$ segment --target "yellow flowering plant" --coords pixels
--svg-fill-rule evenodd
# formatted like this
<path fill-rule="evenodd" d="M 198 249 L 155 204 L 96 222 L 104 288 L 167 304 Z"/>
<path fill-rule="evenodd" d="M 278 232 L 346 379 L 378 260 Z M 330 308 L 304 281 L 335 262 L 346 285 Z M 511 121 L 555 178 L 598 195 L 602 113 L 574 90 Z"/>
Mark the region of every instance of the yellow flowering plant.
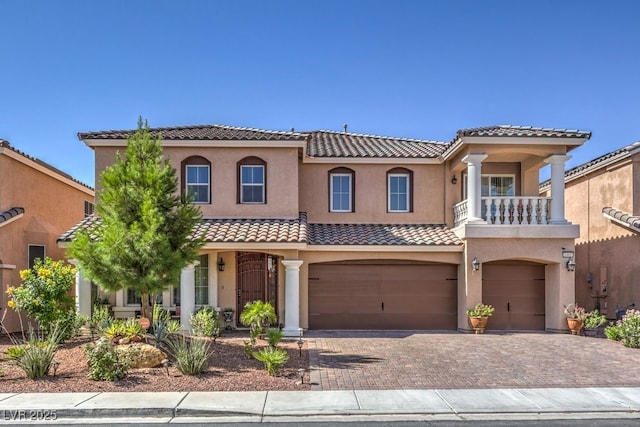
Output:
<path fill-rule="evenodd" d="M 25 313 L 39 322 L 42 329 L 46 331 L 52 330 L 58 322 L 66 321 L 74 307 L 74 300 L 70 295 L 70 291 L 75 282 L 75 269 L 61 260 L 55 261 L 48 257 L 43 261 L 37 258 L 33 268 L 20 271 L 20 277 L 23 283 L 18 287 L 9 287 L 6 292 L 8 296 L 8 306 L 17 311 Z"/>

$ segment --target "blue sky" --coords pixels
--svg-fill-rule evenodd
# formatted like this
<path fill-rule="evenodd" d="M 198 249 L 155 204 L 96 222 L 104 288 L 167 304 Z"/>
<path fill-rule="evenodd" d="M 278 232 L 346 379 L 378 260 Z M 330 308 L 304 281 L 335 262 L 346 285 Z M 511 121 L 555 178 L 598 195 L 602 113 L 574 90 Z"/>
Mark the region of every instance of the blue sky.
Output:
<path fill-rule="evenodd" d="M 140 115 L 153 127 L 204 124 L 220 124 L 276 130 L 340 130 L 345 122 L 351 132 L 450 141 L 458 129 L 500 124 L 567 128 L 593 131 L 592 139 L 575 151 L 567 167 L 575 166 L 640 139 L 640 80 L 639 75 L 640 1 L 542 0 L 452 0 L 198 1 L 72 1 L 0 0 L 0 137 L 19 149 L 55 166 L 93 186 L 93 152 L 77 139 L 77 132 L 134 128 Z"/>

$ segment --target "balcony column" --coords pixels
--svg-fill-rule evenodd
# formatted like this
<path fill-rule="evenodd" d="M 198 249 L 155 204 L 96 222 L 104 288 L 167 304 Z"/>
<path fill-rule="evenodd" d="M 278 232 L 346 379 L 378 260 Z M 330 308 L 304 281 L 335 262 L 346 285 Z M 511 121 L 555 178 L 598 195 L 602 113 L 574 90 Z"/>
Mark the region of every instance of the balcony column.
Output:
<path fill-rule="evenodd" d="M 482 222 L 481 213 L 482 212 L 481 205 L 481 162 L 488 157 L 484 154 L 469 154 L 462 159 L 462 162 L 467 163 L 468 178 L 467 179 L 467 188 L 468 222 Z"/>
<path fill-rule="evenodd" d="M 565 224 L 568 222 L 565 217 L 565 192 L 564 177 L 565 163 L 572 157 L 568 155 L 553 155 L 543 160 L 551 166 L 551 198 L 550 221 L 551 224 Z"/>
<path fill-rule="evenodd" d="M 283 260 L 281 261 L 285 268 L 285 322 L 283 331 L 286 337 L 299 336 L 300 314 L 300 282 L 299 278 L 300 272 L 300 267 L 304 261 L 301 260 Z"/>

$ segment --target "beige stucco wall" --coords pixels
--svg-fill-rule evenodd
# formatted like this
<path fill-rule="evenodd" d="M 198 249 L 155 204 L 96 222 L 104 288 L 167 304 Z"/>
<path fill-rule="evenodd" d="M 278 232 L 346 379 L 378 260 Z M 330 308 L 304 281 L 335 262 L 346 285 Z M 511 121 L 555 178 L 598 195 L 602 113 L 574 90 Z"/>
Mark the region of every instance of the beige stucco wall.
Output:
<path fill-rule="evenodd" d="M 15 207 L 23 207 L 26 211 L 21 218 L 0 226 L 0 265 L 15 265 L 16 269 L 8 268 L 3 269 L 1 278 L 0 307 L 7 307 L 6 287 L 20 285 L 19 271 L 28 268 L 28 245 L 45 245 L 45 255 L 55 260 L 64 259 L 66 250 L 57 246 L 56 240 L 59 236 L 84 218 L 84 201 L 93 202 L 93 190 L 66 178 L 45 168 L 48 173 L 42 171 L 43 167 L 28 159 L 23 162 L 8 156 L 6 152 L 0 155 L 0 212 Z M 13 332 L 19 328 L 19 320 L 12 310 L 8 310 L 4 325 Z M 16 155 L 22 160 L 22 155 Z"/>
<path fill-rule="evenodd" d="M 633 161 L 627 159 L 568 182 L 566 186 L 566 216 L 569 221 L 580 224 L 581 232 L 576 244 L 576 301 L 588 309 L 593 309 L 597 295 L 607 296 L 600 301 L 602 311 L 609 319 L 615 319 L 615 305 L 640 304 L 640 289 L 637 282 L 640 275 L 640 265 L 635 260 L 640 247 L 640 236 L 632 231 L 605 218 L 602 213 L 602 207 L 611 207 L 636 215 L 640 212 L 636 205 L 640 199 L 640 183 L 638 179 L 637 155 Z M 589 273 L 592 280 L 588 282 Z"/>
<path fill-rule="evenodd" d="M 300 210 L 308 213 L 308 222 L 327 223 L 422 223 L 441 224 L 445 222 L 444 194 L 445 190 L 445 171 L 443 165 L 399 164 L 330 164 L 306 163 L 300 167 Z M 346 167 L 355 171 L 355 213 L 329 212 L 329 170 L 337 167 Z M 413 212 L 403 213 L 387 213 L 387 171 L 397 167 L 402 167 L 413 171 Z"/>
<path fill-rule="evenodd" d="M 241 148 L 219 147 L 164 147 L 164 153 L 176 170 L 180 189 L 185 184 L 180 181 L 181 176 L 180 169 L 182 160 L 192 156 L 202 156 L 211 162 L 211 204 L 198 204 L 206 218 L 294 218 L 298 216 L 298 148 Z M 237 162 L 248 156 L 259 157 L 267 163 L 267 171 L 266 204 L 237 204 Z M 96 169 L 96 191 L 100 190 L 99 175 L 104 169 L 115 161 L 116 152 L 124 153 L 126 147 L 95 147 Z"/>

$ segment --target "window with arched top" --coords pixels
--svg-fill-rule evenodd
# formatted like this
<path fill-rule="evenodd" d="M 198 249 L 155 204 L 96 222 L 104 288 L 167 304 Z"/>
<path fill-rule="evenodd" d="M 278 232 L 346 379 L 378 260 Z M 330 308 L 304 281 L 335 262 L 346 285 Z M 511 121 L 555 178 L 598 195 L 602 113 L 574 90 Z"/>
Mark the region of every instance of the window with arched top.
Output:
<path fill-rule="evenodd" d="M 205 158 L 201 156 L 192 156 L 183 160 L 181 164 L 181 171 L 182 193 L 191 196 L 194 203 L 207 204 L 211 203 L 211 163 Z"/>
<path fill-rule="evenodd" d="M 351 169 L 344 167 L 339 167 L 329 170 L 329 212 L 355 212 L 355 172 Z"/>
<path fill-rule="evenodd" d="M 411 170 L 404 168 L 394 168 L 387 171 L 387 199 L 388 201 L 387 212 L 412 212 L 413 210 L 412 200 L 413 182 L 413 173 Z"/>
<path fill-rule="evenodd" d="M 237 163 L 238 185 L 238 203 L 243 204 L 266 204 L 266 172 L 267 164 L 264 160 L 253 156 L 244 158 Z"/>

